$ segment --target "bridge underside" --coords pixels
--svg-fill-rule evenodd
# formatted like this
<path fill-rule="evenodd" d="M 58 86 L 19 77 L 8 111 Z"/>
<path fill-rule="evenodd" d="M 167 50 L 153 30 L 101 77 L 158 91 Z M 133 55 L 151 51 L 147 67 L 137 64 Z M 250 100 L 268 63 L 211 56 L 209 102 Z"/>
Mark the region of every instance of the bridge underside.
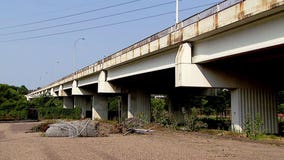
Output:
<path fill-rule="evenodd" d="M 202 65 L 212 68 L 223 70 L 243 75 L 249 78 L 254 80 L 261 81 L 270 86 L 280 89 L 284 88 L 283 82 L 284 78 L 281 74 L 283 73 L 284 48 L 284 45 L 281 45 L 254 51 L 246 53 L 238 56 L 228 57 L 220 60 L 207 63 Z"/>

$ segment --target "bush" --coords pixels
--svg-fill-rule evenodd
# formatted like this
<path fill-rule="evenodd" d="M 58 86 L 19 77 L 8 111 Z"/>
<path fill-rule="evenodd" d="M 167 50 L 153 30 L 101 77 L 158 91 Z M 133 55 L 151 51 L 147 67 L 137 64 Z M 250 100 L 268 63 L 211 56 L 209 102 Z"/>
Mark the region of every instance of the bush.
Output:
<path fill-rule="evenodd" d="M 165 99 L 153 98 L 152 97 L 151 101 L 152 117 L 154 122 L 159 123 L 163 122 L 164 120 L 164 115 L 166 111 L 165 109 L 166 105 Z"/>
<path fill-rule="evenodd" d="M 208 125 L 208 129 L 214 129 L 229 130 L 231 125 L 231 120 L 229 119 L 223 119 L 225 118 L 219 119 L 215 117 L 208 117 L 204 118 L 200 119 L 200 120 Z"/>
<path fill-rule="evenodd" d="M 68 109 L 60 107 L 51 107 L 47 108 L 41 108 L 37 111 L 39 111 L 39 115 L 40 119 L 80 119 L 81 115 L 81 109 L 78 107 L 77 107 L 73 109 Z"/>
<path fill-rule="evenodd" d="M 15 110 L 11 110 L 8 114 L 7 116 L 13 118 L 11 119 L 19 120 L 23 119 L 27 119 L 27 110 L 21 110 L 19 111 Z"/>
<path fill-rule="evenodd" d="M 207 124 L 199 120 L 197 116 L 198 115 L 198 111 L 194 106 L 192 109 L 191 107 L 191 112 L 190 114 L 186 113 L 184 113 L 185 128 L 189 131 L 198 131 L 203 128 L 207 128 Z"/>
<path fill-rule="evenodd" d="M 244 126 L 244 131 L 249 139 L 255 140 L 257 137 L 258 136 L 262 134 L 261 127 L 262 127 L 264 123 L 262 119 L 261 118 L 259 113 L 258 112 L 254 118 L 252 118 L 248 116 L 246 118 Z"/>
<path fill-rule="evenodd" d="M 284 119 L 282 120 L 280 120 L 278 124 L 279 124 L 279 134 L 282 136 L 284 136 Z"/>

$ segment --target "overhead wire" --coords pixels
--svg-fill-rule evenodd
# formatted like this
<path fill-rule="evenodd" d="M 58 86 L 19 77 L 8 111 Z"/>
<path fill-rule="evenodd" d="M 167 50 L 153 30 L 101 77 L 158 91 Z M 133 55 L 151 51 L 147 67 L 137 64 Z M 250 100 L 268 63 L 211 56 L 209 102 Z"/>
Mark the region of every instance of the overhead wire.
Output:
<path fill-rule="evenodd" d="M 123 12 L 116 13 L 99 17 L 87 19 L 73 22 L 67 23 L 56 25 L 44 27 L 33 29 L 20 31 L 14 32 L 12 32 L 0 34 L 0 36 L 5 36 L 18 34 L 32 32 L 37 31 L 44 30 L 52 28 L 60 27 L 70 25 L 82 23 L 86 22 L 93 21 L 106 18 L 117 16 L 130 13 L 154 8 L 170 4 L 175 3 L 175 1 L 169 1 L 165 3 L 162 3 L 146 7 L 140 8 L 135 9 Z"/>
<path fill-rule="evenodd" d="M 37 21 L 20 24 L 8 26 L 2 27 L 1 26 L 0 30 L 13 28 L 25 26 L 41 23 L 51 21 L 67 18 L 81 15 L 93 12 L 97 12 L 98 11 L 112 8 L 121 6 L 133 3 L 140 1 L 142 0 L 133 0 L 129 1 L 122 3 L 117 4 L 104 7 L 95 9 L 82 12 L 71 14 L 63 16 L 51 18 Z"/>
<path fill-rule="evenodd" d="M 146 19 L 148 19 L 162 16 L 175 13 L 175 11 L 169 11 L 171 12 L 166 12 L 159 14 L 152 15 L 134 19 L 123 21 L 112 23 L 101 25 L 90 27 L 78 29 L 76 29 L 68 31 L 54 33 L 42 35 L 27 37 L 23 38 L 13 39 L 8 40 L 0 41 L 0 43 L 11 42 L 26 40 L 35 39 L 41 38 L 48 37 L 65 34 L 77 32 L 89 30 L 100 28 L 110 27 L 111 26 L 127 23 L 138 21 Z M 216 3 L 211 3 L 198 6 L 187 8 L 179 10 L 180 12 L 184 12 L 190 10 L 204 7 L 215 4 L 218 2 L 214 2 Z"/>

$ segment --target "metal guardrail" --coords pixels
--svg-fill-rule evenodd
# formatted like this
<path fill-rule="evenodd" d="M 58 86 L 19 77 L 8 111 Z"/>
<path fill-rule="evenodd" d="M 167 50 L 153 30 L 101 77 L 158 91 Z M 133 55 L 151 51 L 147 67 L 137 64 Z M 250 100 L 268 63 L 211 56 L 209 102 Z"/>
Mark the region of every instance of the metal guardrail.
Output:
<path fill-rule="evenodd" d="M 53 85 L 57 83 L 73 76 L 84 71 L 89 69 L 90 66 L 94 68 L 97 64 L 101 64 L 106 61 L 112 58 L 114 58 L 118 56 L 123 53 L 125 53 L 129 51 L 144 45 L 148 43 L 158 39 L 174 32 L 179 29 L 186 27 L 203 19 L 215 14 L 216 13 L 226 9 L 230 7 L 243 1 L 245 0 L 225 0 L 225 1 L 218 3 L 215 5 L 184 20 L 172 26 L 161 31 L 142 40 L 134 44 L 115 53 L 101 60 L 100 60 L 93 64 L 87 66 L 79 70 L 60 79 L 48 85 L 48 86 Z M 95 69 L 93 69 L 94 73 Z"/>

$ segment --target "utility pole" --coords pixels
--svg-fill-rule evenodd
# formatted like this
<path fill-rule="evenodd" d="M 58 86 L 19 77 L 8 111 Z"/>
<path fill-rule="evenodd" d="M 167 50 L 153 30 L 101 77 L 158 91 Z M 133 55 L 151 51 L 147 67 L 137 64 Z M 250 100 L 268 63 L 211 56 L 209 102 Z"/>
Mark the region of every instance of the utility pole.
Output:
<path fill-rule="evenodd" d="M 176 24 L 178 24 L 179 20 L 179 0 L 176 0 Z"/>

